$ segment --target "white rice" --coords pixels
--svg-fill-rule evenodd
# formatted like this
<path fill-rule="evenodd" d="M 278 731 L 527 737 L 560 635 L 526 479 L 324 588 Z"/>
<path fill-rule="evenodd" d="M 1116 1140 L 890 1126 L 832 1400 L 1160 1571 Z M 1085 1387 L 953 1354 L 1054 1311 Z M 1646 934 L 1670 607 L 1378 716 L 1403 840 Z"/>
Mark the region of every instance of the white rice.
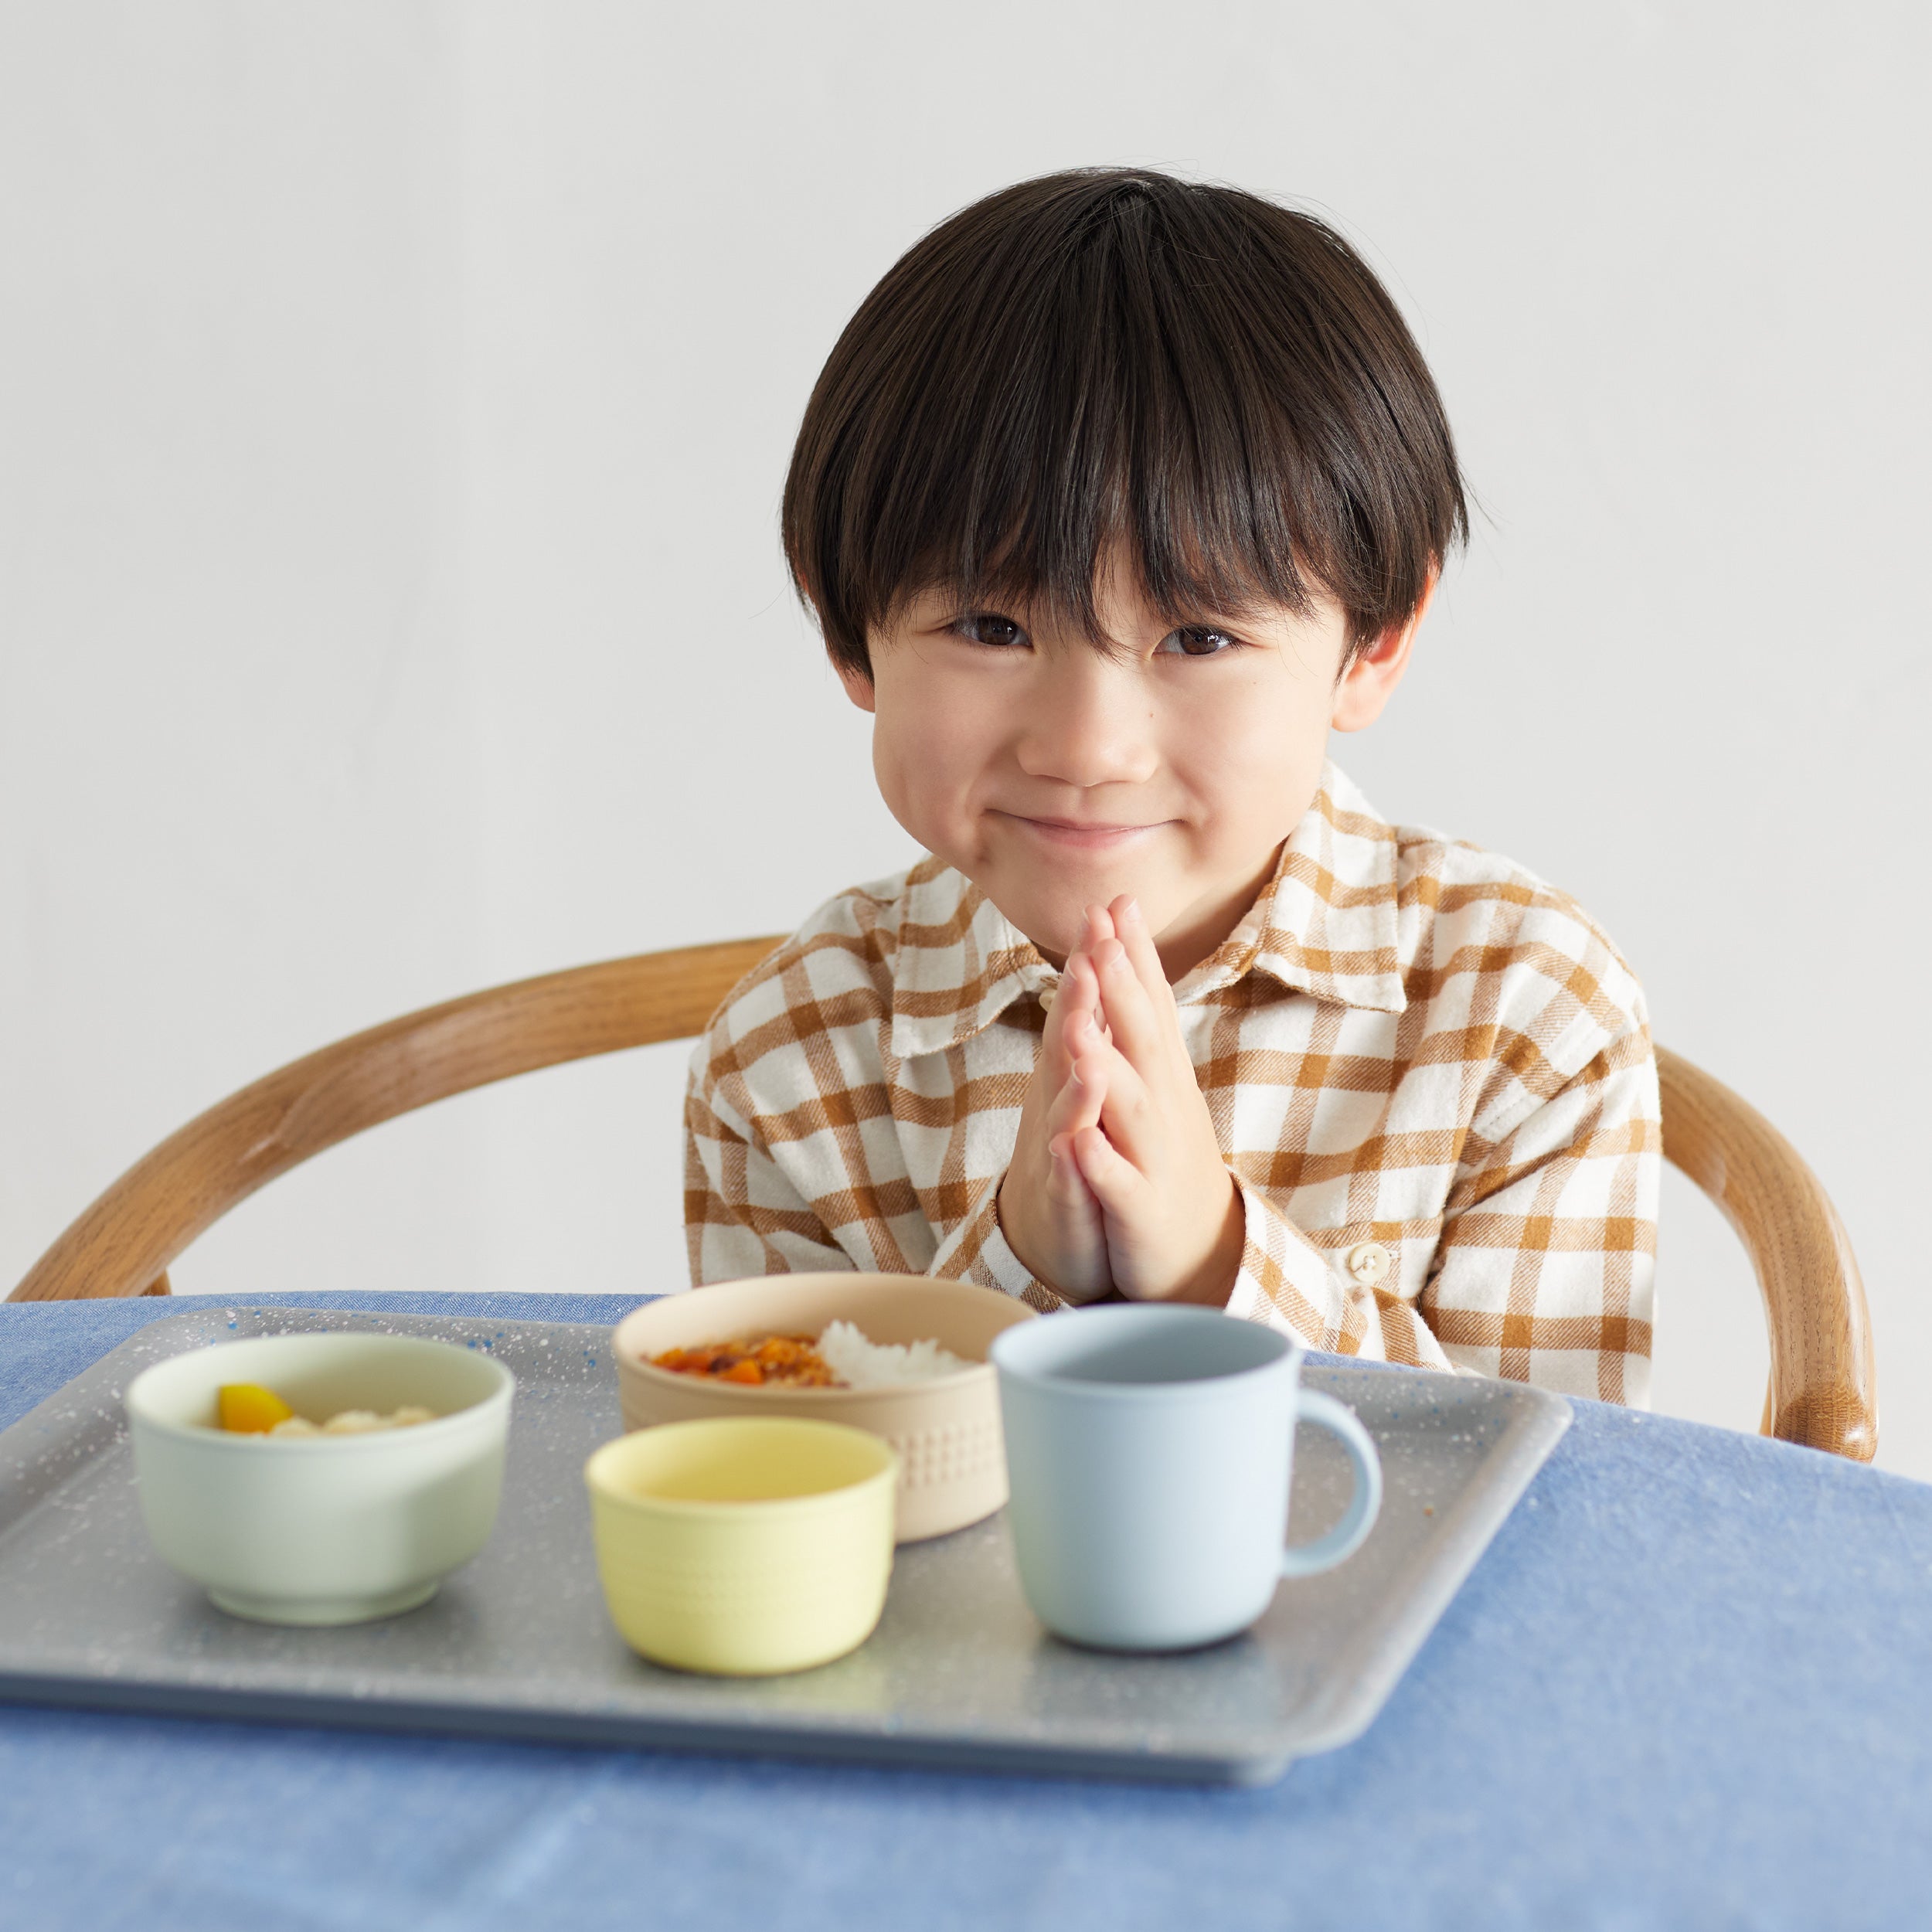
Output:
<path fill-rule="evenodd" d="M 918 1383 L 954 1372 L 974 1365 L 944 1349 L 936 1339 L 927 1338 L 903 1345 L 873 1343 L 852 1323 L 841 1320 L 829 1323 L 815 1343 L 818 1353 L 839 1381 L 852 1389 L 869 1389 Z"/>

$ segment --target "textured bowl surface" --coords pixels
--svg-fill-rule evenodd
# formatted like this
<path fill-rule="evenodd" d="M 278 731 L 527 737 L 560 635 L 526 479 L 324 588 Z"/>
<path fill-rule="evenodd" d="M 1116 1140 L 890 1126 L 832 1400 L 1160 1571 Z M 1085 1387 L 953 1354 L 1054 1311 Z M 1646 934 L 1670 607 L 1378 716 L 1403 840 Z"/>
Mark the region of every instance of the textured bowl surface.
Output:
<path fill-rule="evenodd" d="M 664 1298 L 636 1311 L 617 1327 L 614 1340 L 624 1423 L 631 1430 L 702 1417 L 791 1416 L 842 1423 L 885 1437 L 900 1458 L 897 1539 L 903 1543 L 948 1533 L 992 1515 L 1007 1498 L 995 1372 L 985 1358 L 995 1335 L 1035 1315 L 1023 1303 L 992 1289 L 915 1276 L 828 1273 L 777 1276 L 709 1285 Z M 950 1376 L 900 1387 L 866 1390 L 741 1386 L 656 1368 L 648 1359 L 668 1349 L 774 1333 L 816 1335 L 833 1319 L 849 1320 L 876 1343 L 903 1343 L 930 1338 L 971 1365 Z"/>
<path fill-rule="evenodd" d="M 845 1655 L 870 1636 L 883 1607 L 893 1563 L 896 1457 L 876 1435 L 842 1425 L 787 1417 L 713 1419 L 672 1424 L 628 1435 L 597 1450 L 585 1466 L 600 1574 L 611 1618 L 628 1644 L 651 1661 L 690 1671 L 728 1675 L 772 1675 L 808 1668 Z"/>
<path fill-rule="evenodd" d="M 427 1600 L 444 1577 L 479 1552 L 490 1536 L 499 1499 L 514 1378 L 485 1352 L 417 1337 L 355 1333 L 264 1337 L 196 1350 L 150 1367 L 130 1384 L 125 1399 L 143 1519 L 162 1558 L 233 1614 L 269 1622 L 318 1624 L 353 1622 L 396 1614 Z M 438 1410 L 438 1420 L 390 1431 L 292 1440 L 226 1433 L 214 1425 L 219 1386 L 252 1382 L 272 1389 L 313 1420 L 353 1407 L 386 1412 L 414 1403 Z"/>

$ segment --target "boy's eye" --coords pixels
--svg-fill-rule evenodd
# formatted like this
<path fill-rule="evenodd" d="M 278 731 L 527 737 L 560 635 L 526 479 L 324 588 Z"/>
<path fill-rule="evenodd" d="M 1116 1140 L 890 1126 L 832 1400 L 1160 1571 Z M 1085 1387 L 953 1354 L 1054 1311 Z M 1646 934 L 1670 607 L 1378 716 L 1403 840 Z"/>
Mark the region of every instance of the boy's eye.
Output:
<path fill-rule="evenodd" d="M 1027 641 L 1026 634 L 1020 625 L 1008 617 L 990 613 L 969 613 L 958 619 L 954 627 L 957 633 L 972 641 L 988 646 L 1009 647 L 1023 645 Z"/>
<path fill-rule="evenodd" d="M 1209 625 L 1182 626 L 1168 634 L 1157 648 L 1157 654 L 1181 655 L 1197 658 L 1220 655 L 1236 647 L 1239 641 L 1225 631 Z"/>

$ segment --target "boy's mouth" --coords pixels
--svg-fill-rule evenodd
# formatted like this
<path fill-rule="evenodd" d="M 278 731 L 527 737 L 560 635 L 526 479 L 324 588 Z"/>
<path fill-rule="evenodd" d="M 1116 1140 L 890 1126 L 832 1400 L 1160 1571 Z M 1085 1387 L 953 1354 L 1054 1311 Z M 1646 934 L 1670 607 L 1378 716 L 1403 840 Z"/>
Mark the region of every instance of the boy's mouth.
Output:
<path fill-rule="evenodd" d="M 1026 828 L 1048 843 L 1083 849 L 1109 849 L 1126 844 L 1140 836 L 1159 828 L 1160 823 L 1124 823 L 1079 820 L 1003 812 L 998 814 Z"/>

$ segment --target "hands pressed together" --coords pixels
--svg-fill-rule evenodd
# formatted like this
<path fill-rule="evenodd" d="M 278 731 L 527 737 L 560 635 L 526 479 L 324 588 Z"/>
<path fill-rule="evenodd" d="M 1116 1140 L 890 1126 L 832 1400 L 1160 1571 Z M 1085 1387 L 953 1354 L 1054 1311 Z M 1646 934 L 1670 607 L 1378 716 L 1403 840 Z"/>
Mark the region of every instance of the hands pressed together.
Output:
<path fill-rule="evenodd" d="M 1133 899 L 1123 896 L 1106 907 L 1089 906 L 1080 946 L 1068 957 L 1022 1109 L 1014 1155 L 998 1194 L 998 1217 L 1009 1247 L 1035 1276 L 1071 1301 L 1088 1301 L 1114 1291 L 1132 1300 L 1174 1299 L 1225 1304 L 1237 1274 L 1244 1233 L 1240 1198 L 1223 1159 L 1180 1031 L 1179 1014 L 1146 921 Z"/>

